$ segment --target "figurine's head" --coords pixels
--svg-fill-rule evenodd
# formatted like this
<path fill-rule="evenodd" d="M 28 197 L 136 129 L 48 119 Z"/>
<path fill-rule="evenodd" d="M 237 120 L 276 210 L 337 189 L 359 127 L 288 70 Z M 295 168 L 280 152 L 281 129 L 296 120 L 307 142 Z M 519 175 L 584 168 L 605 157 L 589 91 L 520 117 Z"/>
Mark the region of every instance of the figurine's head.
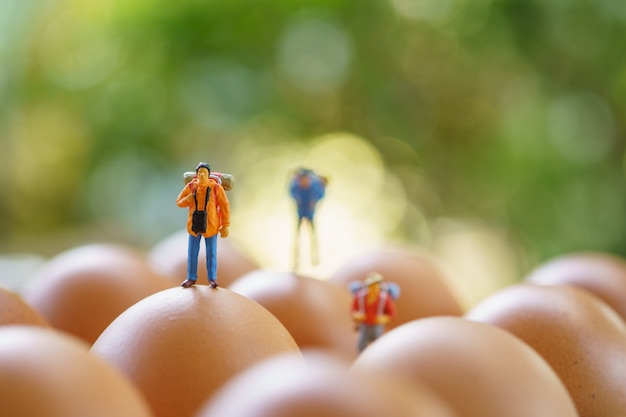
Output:
<path fill-rule="evenodd" d="M 310 187 L 313 180 L 317 176 L 313 170 L 307 168 L 301 167 L 296 170 L 294 177 L 297 183 L 300 188 L 307 189 Z"/>
<path fill-rule="evenodd" d="M 310 176 L 306 175 L 300 175 L 298 179 L 298 185 L 303 189 L 308 189 L 311 185 L 311 180 Z"/>
<path fill-rule="evenodd" d="M 364 282 L 365 286 L 367 286 L 368 292 L 372 293 L 376 293 L 380 291 L 380 286 L 383 280 L 383 278 L 381 274 L 377 272 L 370 272 L 366 278 Z"/>
<path fill-rule="evenodd" d="M 210 172 L 210 168 L 208 164 L 203 162 L 202 162 L 197 165 L 196 170 L 196 176 L 199 182 L 204 184 L 205 183 L 209 180 Z"/>
<path fill-rule="evenodd" d="M 382 282 L 383 278 L 381 274 L 377 272 L 370 272 L 367 276 L 364 282 L 366 286 L 374 285 L 375 284 L 379 284 Z"/>
<path fill-rule="evenodd" d="M 208 172 L 209 175 L 211 172 L 210 165 L 205 162 L 200 162 L 196 167 L 195 171 L 196 171 L 197 174 L 199 170 L 203 168 L 205 168 Z"/>

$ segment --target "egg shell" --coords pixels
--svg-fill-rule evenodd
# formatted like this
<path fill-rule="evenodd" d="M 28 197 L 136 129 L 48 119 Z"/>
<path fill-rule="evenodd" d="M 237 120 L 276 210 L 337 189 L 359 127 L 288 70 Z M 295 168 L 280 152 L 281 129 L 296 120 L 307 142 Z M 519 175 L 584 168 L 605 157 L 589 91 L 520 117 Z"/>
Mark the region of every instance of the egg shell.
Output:
<path fill-rule="evenodd" d="M 354 362 L 352 370 L 389 372 L 406 377 L 423 384 L 446 402 L 460 417 L 493 417 L 542 416 L 577 417 L 576 409 L 563 384 L 547 363 L 527 345 L 507 332 L 487 324 L 474 322 L 458 317 L 432 317 L 409 322 L 388 332 L 368 346 Z"/>
<path fill-rule="evenodd" d="M 456 316 L 461 316 L 464 312 L 460 302 L 453 290 L 449 285 L 445 277 L 432 260 L 422 253 L 416 250 L 400 248 L 386 248 L 365 253 L 358 256 L 349 261 L 332 274 L 329 281 L 344 287 L 355 281 L 363 281 L 370 272 L 377 272 L 383 275 L 384 281 L 396 283 L 400 288 L 400 297 L 396 301 L 396 315 L 387 326 L 387 331 L 412 320 L 425 317 L 445 315 Z"/>
<path fill-rule="evenodd" d="M 10 417 L 148 417 L 152 416 L 147 403 L 134 386 L 112 367 L 89 352 L 89 346 L 82 340 L 49 328 L 16 325 L 0 327 L 0 415 Z"/>
<path fill-rule="evenodd" d="M 256 302 L 223 288 L 212 289 L 208 286 L 196 285 L 190 288 L 174 288 L 159 292 L 138 302 L 115 319 L 94 343 L 92 351 L 113 365 L 133 381 L 148 400 L 156 417 L 184 417 L 192 415 L 213 392 L 229 378 L 256 362 L 274 355 L 289 352 L 299 352 L 297 345 L 289 333 L 277 319 Z"/>
<path fill-rule="evenodd" d="M 301 349 L 310 348 L 326 349 L 340 355 L 353 359 L 356 355 L 357 336 L 350 314 L 351 297 L 347 288 L 337 286 L 322 280 L 284 272 L 258 269 L 245 275 L 230 285 L 229 289 L 247 297 L 259 303 L 275 316 L 285 326 Z"/>
<path fill-rule="evenodd" d="M 0 326 L 21 324 L 26 325 L 33 325 L 47 327 L 50 326 L 45 319 L 32 307 L 23 300 L 21 296 L 7 289 L 0 287 Z"/>
<path fill-rule="evenodd" d="M 168 277 L 173 284 L 179 284 L 186 278 L 188 251 L 187 253 L 189 235 L 185 229 L 164 239 L 152 248 L 148 255 L 148 261 L 155 270 Z M 218 237 L 217 248 L 217 276 L 220 286 L 226 287 L 242 275 L 259 268 L 258 264 L 248 256 L 233 243 L 231 237 L 224 238 Z M 198 259 L 198 283 L 203 284 L 208 283 L 206 264 L 206 247 L 202 239 Z"/>
<path fill-rule="evenodd" d="M 565 255 L 555 258 L 540 265 L 527 276 L 525 281 L 530 284 L 547 285 L 571 285 L 589 291 L 601 299 L 618 312 L 622 318 L 626 320 L 626 260 L 616 255 L 598 252 L 579 252 Z"/>
<path fill-rule="evenodd" d="M 626 327 L 617 313 L 597 297 L 586 291 L 571 286 L 541 286 L 521 284 L 498 291 L 477 305 L 467 313 L 467 318 L 497 326 L 516 336 L 528 344 L 546 360 L 563 381 L 575 403 L 581 417 L 594 416 L 612 417 L 623 416 L 626 409 Z"/>
<path fill-rule="evenodd" d="M 170 287 L 170 282 L 156 273 L 149 267 L 144 254 L 129 247 L 113 244 L 95 244 L 76 247 L 64 252 L 47 261 L 36 274 L 24 291 L 24 300 L 33 307 L 55 328 L 79 337 L 92 344 L 103 330 L 121 313 L 136 302 L 149 295 Z"/>
<path fill-rule="evenodd" d="M 350 373 L 332 359 L 319 353 L 313 357 L 309 357 L 305 363 L 298 357 L 291 355 L 280 355 L 261 362 L 245 370 L 227 382 L 203 407 L 195 417 L 318 417 L 374 417 L 383 416 L 406 417 L 453 417 L 451 410 L 438 398 L 424 388 L 419 390 L 405 381 L 383 374 L 362 374 Z"/>

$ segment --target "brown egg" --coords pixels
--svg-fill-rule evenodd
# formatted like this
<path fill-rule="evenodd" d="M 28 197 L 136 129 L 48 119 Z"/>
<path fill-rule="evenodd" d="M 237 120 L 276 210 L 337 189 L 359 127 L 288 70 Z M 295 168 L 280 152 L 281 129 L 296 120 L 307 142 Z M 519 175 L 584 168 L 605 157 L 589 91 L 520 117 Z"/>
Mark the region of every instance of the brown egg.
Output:
<path fill-rule="evenodd" d="M 256 362 L 280 353 L 299 352 L 295 341 L 280 322 L 256 302 L 223 288 L 212 289 L 208 286 L 197 285 L 190 288 L 172 288 L 147 297 L 124 312 L 105 330 L 92 347 L 92 351 L 119 369 L 135 383 L 151 405 L 154 415 L 158 417 L 172 416 L 181 417 L 190 416 L 226 380 Z"/>
<path fill-rule="evenodd" d="M 510 334 L 494 326 L 474 322 L 457 317 L 430 317 L 407 323 L 383 335 L 364 350 L 354 363 L 352 369 L 362 371 L 390 372 L 406 377 L 423 384 L 446 402 L 460 417 L 513 417 L 542 416 L 577 417 L 575 407 L 564 386 L 546 362 L 528 346 Z"/>
<path fill-rule="evenodd" d="M 539 286 L 526 284 L 513 286 L 500 291 L 484 300 L 466 314 L 469 319 L 492 324 L 508 331 L 528 344 L 546 360 L 563 381 L 576 405 L 580 416 L 623 416 L 626 409 L 626 326 L 614 310 L 589 292 L 570 286 Z"/>
<path fill-rule="evenodd" d="M 351 298 L 347 287 L 339 287 L 328 282 L 287 272 L 282 272 L 258 269 L 245 275 L 230 285 L 229 289 L 254 300 L 260 304 L 281 321 L 293 337 L 300 348 L 315 348 L 326 349 L 336 354 L 353 359 L 356 355 L 356 335 L 350 313 Z"/>
<path fill-rule="evenodd" d="M 305 364 L 300 358 L 290 355 L 282 355 L 264 361 L 245 370 L 226 383 L 203 407 L 195 417 L 360 417 L 377 417 L 382 416 L 405 417 L 453 417 L 454 415 L 442 401 L 425 388 L 418 389 L 405 381 L 383 374 L 364 374 L 350 373 L 322 355 L 318 355 L 313 359 L 309 358 Z"/>
<path fill-rule="evenodd" d="M 47 328 L 48 324 L 47 321 L 33 308 L 24 301 L 21 296 L 1 287 L 0 288 L 0 326 L 18 324 L 43 326 Z"/>
<path fill-rule="evenodd" d="M 151 266 L 161 274 L 166 275 L 175 286 L 186 279 L 188 234 L 185 229 L 164 239 L 149 252 L 148 260 Z M 244 274 L 258 268 L 257 263 L 247 256 L 235 246 L 231 237 L 224 238 L 218 237 L 217 250 L 217 275 L 220 286 L 225 287 Z M 198 259 L 198 283 L 203 284 L 208 283 L 204 240 L 202 240 Z"/>
<path fill-rule="evenodd" d="M 606 253 L 590 252 L 573 253 L 556 258 L 541 265 L 531 272 L 525 280 L 529 283 L 543 285 L 571 285 L 589 291 L 601 299 L 614 309 L 626 320 L 626 260 L 618 256 Z"/>
<path fill-rule="evenodd" d="M 133 385 L 112 367 L 89 352 L 89 346 L 82 340 L 54 330 L 33 326 L 2 326 L 0 330 L 0 412 L 2 416 L 21 417 L 151 417 L 151 413 L 146 402 Z"/>
<path fill-rule="evenodd" d="M 24 300 L 33 307 L 55 328 L 77 336 L 91 344 L 107 326 L 114 319 L 127 308 L 144 297 L 171 286 L 168 280 L 154 273 L 147 263 L 143 254 L 125 246 L 105 244 L 95 244 L 74 248 L 58 255 L 44 264 L 24 291 Z"/>
<path fill-rule="evenodd" d="M 353 259 L 343 266 L 330 277 L 329 281 L 346 288 L 352 281 L 363 281 L 370 272 L 377 272 L 383 275 L 384 281 L 397 283 L 402 291 L 396 303 L 396 316 L 389 324 L 387 328 L 389 330 L 402 324 L 419 318 L 443 315 L 459 316 L 463 314 L 463 308 L 445 278 L 432 261 L 422 254 L 414 250 L 393 248 L 366 253 Z"/>

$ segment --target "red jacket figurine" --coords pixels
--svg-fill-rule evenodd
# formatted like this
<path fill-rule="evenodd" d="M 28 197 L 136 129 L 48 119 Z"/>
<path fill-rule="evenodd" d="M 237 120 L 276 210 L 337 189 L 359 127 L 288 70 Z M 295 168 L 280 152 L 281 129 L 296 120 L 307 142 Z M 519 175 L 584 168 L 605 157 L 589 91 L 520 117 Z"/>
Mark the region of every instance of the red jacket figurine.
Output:
<path fill-rule="evenodd" d="M 396 297 L 383 282 L 382 277 L 379 273 L 371 272 L 368 276 L 361 287 L 353 291 L 352 316 L 353 320 L 357 323 L 359 332 L 358 351 L 360 352 L 368 346 L 371 342 L 375 340 L 383 334 L 385 326 L 395 315 L 395 305 L 394 300 Z"/>

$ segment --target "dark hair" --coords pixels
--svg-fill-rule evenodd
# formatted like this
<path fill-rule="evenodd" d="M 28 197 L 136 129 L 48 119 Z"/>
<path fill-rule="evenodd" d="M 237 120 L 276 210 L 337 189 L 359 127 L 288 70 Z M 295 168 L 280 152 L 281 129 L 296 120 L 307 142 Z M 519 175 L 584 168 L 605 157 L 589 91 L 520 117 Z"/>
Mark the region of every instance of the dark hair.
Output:
<path fill-rule="evenodd" d="M 200 170 L 198 169 L 204 168 L 208 170 L 209 174 L 211 173 L 210 165 L 205 162 L 200 162 L 195 169 L 196 173 Z"/>

